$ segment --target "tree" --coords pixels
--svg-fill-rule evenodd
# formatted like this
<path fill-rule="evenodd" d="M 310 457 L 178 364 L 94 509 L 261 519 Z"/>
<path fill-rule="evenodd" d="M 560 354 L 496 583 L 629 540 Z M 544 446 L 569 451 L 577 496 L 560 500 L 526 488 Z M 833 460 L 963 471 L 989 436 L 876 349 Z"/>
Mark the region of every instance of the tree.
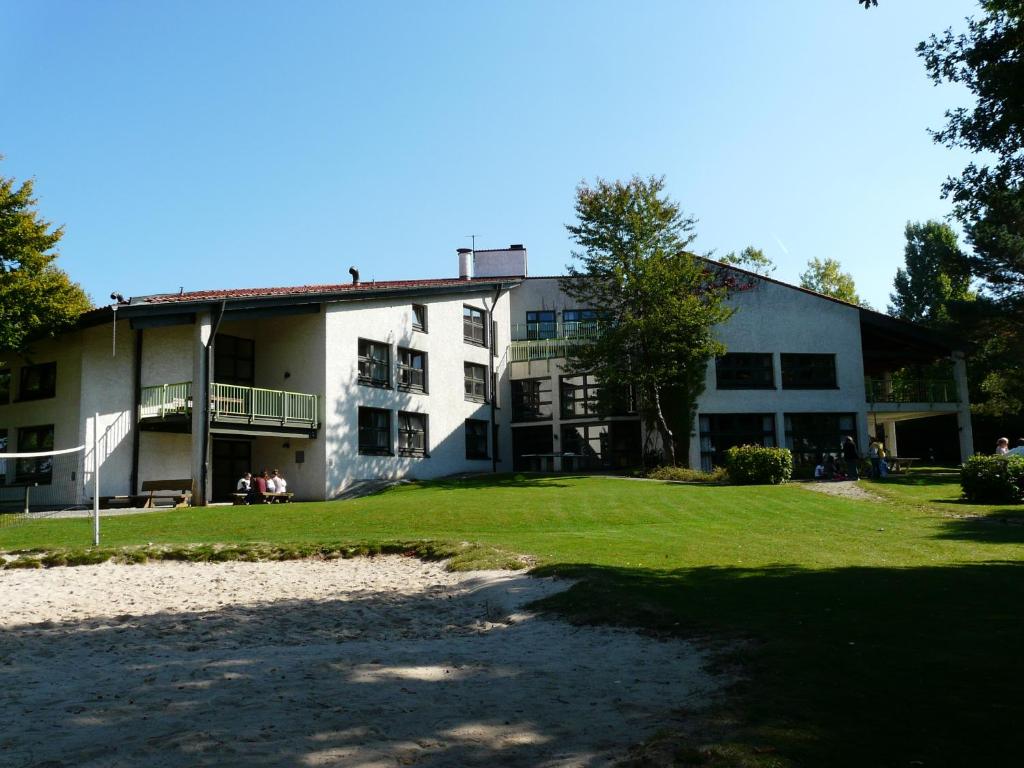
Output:
<path fill-rule="evenodd" d="M 33 181 L 25 181 L 16 189 L 14 179 L 0 176 L 0 351 L 11 353 L 25 352 L 29 342 L 37 338 L 54 336 L 75 323 L 80 315 L 92 306 L 83 290 L 53 263 L 58 254 L 53 250 L 63 235 L 63 227 L 54 228 L 34 210 L 37 201 L 33 196 Z"/>
<path fill-rule="evenodd" d="M 888 309 L 890 315 L 906 320 L 918 322 L 935 327 L 947 327 L 952 322 L 951 305 L 956 302 L 974 300 L 974 293 L 970 290 L 971 275 L 967 256 L 960 248 L 956 234 L 948 224 L 931 220 L 924 223 L 907 223 L 905 231 L 906 241 L 904 256 L 906 268 L 898 268 L 894 283 L 895 292 L 889 295 L 893 303 Z"/>
<path fill-rule="evenodd" d="M 866 303 L 862 302 L 857 293 L 852 275 L 843 272 L 839 261 L 829 258 L 822 260 L 813 257 L 808 263 L 806 271 L 800 274 L 800 283 L 801 287 L 853 304 L 868 307 Z"/>
<path fill-rule="evenodd" d="M 720 259 L 720 263 L 739 267 L 763 276 L 767 275 L 775 271 L 776 267 L 773 261 L 765 255 L 763 251 L 752 246 L 748 246 L 738 253 L 732 251 Z"/>
<path fill-rule="evenodd" d="M 628 181 L 581 183 L 576 190 L 576 222 L 566 227 L 580 249 L 571 254 L 582 266 L 569 265 L 561 288 L 583 305 L 602 309 L 607 322 L 604 332 L 593 343 L 577 347 L 567 366 L 575 373 L 592 373 L 600 382 L 598 410 L 606 415 L 631 396 L 645 421 L 659 432 L 668 463 L 675 465 L 677 435 L 689 436 L 698 397 L 703 391 L 707 364 L 712 356 L 724 353 L 724 347 L 713 335 L 713 327 L 728 319 L 733 312 L 724 305 L 729 283 L 727 276 L 686 250 L 694 239 L 694 220 L 664 193 L 664 178 L 633 178 Z"/>

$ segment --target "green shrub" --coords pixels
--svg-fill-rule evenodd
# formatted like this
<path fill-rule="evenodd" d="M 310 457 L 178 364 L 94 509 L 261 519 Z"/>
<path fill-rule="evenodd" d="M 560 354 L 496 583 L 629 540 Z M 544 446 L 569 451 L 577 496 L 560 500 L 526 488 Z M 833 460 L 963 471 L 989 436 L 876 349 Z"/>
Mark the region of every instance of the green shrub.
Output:
<path fill-rule="evenodd" d="M 961 472 L 961 486 L 964 498 L 971 502 L 988 503 L 1014 503 L 1024 499 L 1024 457 L 1015 455 L 1005 456 L 988 456 L 978 455 L 970 458 L 963 466 Z"/>
<path fill-rule="evenodd" d="M 731 447 L 726 453 L 726 465 L 730 481 L 736 484 L 779 484 L 787 481 L 792 477 L 793 464 L 792 455 L 789 449 L 749 445 Z"/>
<path fill-rule="evenodd" d="M 710 472 L 695 470 L 684 467 L 660 466 L 648 472 L 646 476 L 651 479 L 669 481 L 703 483 L 719 483 L 727 481 L 726 469 L 717 467 Z"/>

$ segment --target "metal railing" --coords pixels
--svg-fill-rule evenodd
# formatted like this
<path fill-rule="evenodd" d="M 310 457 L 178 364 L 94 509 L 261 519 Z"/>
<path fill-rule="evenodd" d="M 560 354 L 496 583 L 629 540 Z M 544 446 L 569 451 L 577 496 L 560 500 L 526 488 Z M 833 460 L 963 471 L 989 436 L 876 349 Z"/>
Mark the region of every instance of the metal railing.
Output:
<path fill-rule="evenodd" d="M 212 420 L 241 421 L 250 423 L 313 426 L 317 425 L 317 395 L 243 386 L 213 383 L 210 392 L 210 410 Z M 163 419 L 169 416 L 190 414 L 192 408 L 191 381 L 179 384 L 161 385 L 142 388 L 139 412 L 139 419 Z"/>
<path fill-rule="evenodd" d="M 865 378 L 866 399 L 868 403 L 959 403 L 960 399 L 955 380 L 949 379 L 906 379 L 897 377 L 889 380 L 874 378 Z"/>
<path fill-rule="evenodd" d="M 511 340 L 516 341 L 572 340 L 591 339 L 599 337 L 607 323 L 597 320 L 583 320 L 581 321 L 558 322 L 516 323 L 511 325 Z"/>
<path fill-rule="evenodd" d="M 571 356 L 572 350 L 582 344 L 588 343 L 586 339 L 557 339 L 555 340 L 525 341 L 512 341 L 509 346 L 508 361 L 513 363 L 558 358 L 563 358 Z"/>

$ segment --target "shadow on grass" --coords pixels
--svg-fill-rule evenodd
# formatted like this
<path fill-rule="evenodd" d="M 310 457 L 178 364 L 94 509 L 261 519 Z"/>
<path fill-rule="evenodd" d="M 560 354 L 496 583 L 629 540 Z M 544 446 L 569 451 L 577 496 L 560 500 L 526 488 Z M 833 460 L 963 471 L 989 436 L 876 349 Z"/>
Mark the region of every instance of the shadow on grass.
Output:
<path fill-rule="evenodd" d="M 675 634 L 748 640 L 739 651 L 727 652 L 727 660 L 740 662 L 747 673 L 732 710 L 744 725 L 734 738 L 752 748 L 762 745 L 807 766 L 956 766 L 1005 764 L 1020 757 L 1019 713 L 1024 672 L 1019 656 L 1024 645 L 1024 567 L 1016 561 L 951 567 L 917 568 L 848 568 L 815 571 L 783 566 L 761 569 L 711 567 L 669 571 L 640 570 L 587 565 L 543 567 L 537 572 L 581 579 L 573 588 L 538 604 L 578 622 L 622 624 Z"/>
<path fill-rule="evenodd" d="M 936 537 L 941 539 L 962 540 L 989 543 L 1024 544 L 1024 507 L 1016 507 L 995 512 L 990 512 L 976 516 L 956 518 L 944 521 L 942 530 Z"/>
<path fill-rule="evenodd" d="M 446 490 L 471 490 L 476 491 L 493 488 L 564 488 L 570 485 L 569 481 L 577 481 L 585 479 L 587 475 L 524 473 L 474 476 L 461 476 L 420 482 L 421 487 Z"/>

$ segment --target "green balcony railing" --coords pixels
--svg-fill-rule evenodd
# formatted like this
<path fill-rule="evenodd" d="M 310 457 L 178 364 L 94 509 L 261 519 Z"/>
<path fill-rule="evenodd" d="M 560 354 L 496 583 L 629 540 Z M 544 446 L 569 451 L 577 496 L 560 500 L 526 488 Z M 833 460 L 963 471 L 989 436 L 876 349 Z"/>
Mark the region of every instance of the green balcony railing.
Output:
<path fill-rule="evenodd" d="M 318 419 L 317 395 L 243 386 L 213 383 L 210 392 L 210 411 L 212 420 L 288 426 L 316 426 Z M 191 381 L 178 384 L 160 385 L 142 388 L 139 411 L 139 419 L 164 419 L 170 416 L 190 415 L 192 408 Z"/>
<path fill-rule="evenodd" d="M 513 324 L 511 328 L 511 339 L 508 358 L 509 362 L 524 362 L 569 357 L 577 346 L 591 342 L 602 334 L 606 324 L 596 320 L 585 320 L 560 323 L 549 322 Z"/>
<path fill-rule="evenodd" d="M 890 380 L 875 378 L 865 378 L 865 385 L 867 402 L 887 404 L 906 403 L 959 403 L 960 399 L 955 381 L 951 379 L 907 379 L 900 377 L 895 377 Z"/>

